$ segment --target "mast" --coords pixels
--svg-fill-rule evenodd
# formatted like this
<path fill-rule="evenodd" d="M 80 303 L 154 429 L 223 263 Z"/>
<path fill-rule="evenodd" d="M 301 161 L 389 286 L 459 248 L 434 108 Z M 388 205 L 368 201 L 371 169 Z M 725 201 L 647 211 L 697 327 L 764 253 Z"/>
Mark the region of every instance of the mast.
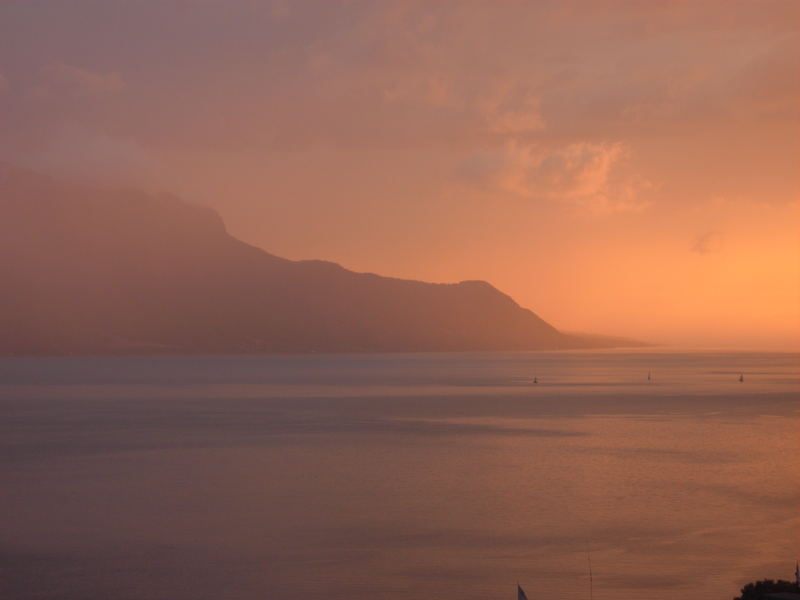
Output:
<path fill-rule="evenodd" d="M 587 559 L 588 563 L 589 583 L 590 600 L 593 600 L 593 578 L 591 558 L 589 548 L 587 543 Z"/>

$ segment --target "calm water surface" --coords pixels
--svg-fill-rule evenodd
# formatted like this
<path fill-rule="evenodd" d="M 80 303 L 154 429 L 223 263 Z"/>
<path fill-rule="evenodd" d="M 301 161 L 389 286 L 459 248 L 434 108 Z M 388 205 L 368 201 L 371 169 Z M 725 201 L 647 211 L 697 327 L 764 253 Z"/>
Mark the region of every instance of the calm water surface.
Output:
<path fill-rule="evenodd" d="M 800 486 L 798 482 L 800 355 L 790 354 L 646 352 L 438 354 L 364 356 L 0 359 L 0 594 L 2 598 L 79 600 L 398 599 L 512 599 L 518 579 L 532 598 L 588 599 L 587 549 L 594 569 L 594 599 L 730 599 L 744 582 L 759 578 L 790 578 L 800 549 Z"/>

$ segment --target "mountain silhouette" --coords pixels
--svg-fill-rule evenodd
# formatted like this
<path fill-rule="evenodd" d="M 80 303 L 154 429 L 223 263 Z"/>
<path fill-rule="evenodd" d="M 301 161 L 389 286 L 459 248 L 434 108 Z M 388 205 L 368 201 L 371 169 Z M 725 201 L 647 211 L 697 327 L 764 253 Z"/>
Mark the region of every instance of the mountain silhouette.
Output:
<path fill-rule="evenodd" d="M 293 261 L 275 256 L 230 236 L 218 214 L 208 208 L 190 204 L 170 195 L 98 187 L 59 180 L 2 163 L 0 179 L 0 355 L 171 353 L 368 352 L 385 351 L 538 350 L 620 345 L 620 340 L 564 334 L 484 281 L 437 284 L 352 272 L 330 262 L 313 260 Z"/>

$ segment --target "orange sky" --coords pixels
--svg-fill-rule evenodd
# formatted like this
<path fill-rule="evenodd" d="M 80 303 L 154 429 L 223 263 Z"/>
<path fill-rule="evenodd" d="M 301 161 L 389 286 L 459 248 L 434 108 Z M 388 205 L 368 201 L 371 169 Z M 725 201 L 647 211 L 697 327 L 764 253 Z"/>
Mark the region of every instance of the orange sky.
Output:
<path fill-rule="evenodd" d="M 218 208 L 234 235 L 284 257 L 332 259 L 351 269 L 435 281 L 486 279 L 561 329 L 617 334 L 678 345 L 784 348 L 800 346 L 800 75 L 800 3 L 794 1 L 493 1 L 273 2 L 241 1 L 145 2 L 52 0 L 0 4 L 0 159 L 53 173 L 171 191 Z"/>

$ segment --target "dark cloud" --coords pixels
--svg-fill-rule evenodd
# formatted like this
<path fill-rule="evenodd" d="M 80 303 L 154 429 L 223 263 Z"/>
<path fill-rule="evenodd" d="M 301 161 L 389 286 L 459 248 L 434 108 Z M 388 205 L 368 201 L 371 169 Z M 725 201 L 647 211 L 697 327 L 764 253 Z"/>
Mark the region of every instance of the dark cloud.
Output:
<path fill-rule="evenodd" d="M 700 254 L 707 254 L 715 250 L 715 243 L 719 235 L 717 231 L 708 231 L 697 236 L 694 240 L 690 249 L 692 252 Z"/>

